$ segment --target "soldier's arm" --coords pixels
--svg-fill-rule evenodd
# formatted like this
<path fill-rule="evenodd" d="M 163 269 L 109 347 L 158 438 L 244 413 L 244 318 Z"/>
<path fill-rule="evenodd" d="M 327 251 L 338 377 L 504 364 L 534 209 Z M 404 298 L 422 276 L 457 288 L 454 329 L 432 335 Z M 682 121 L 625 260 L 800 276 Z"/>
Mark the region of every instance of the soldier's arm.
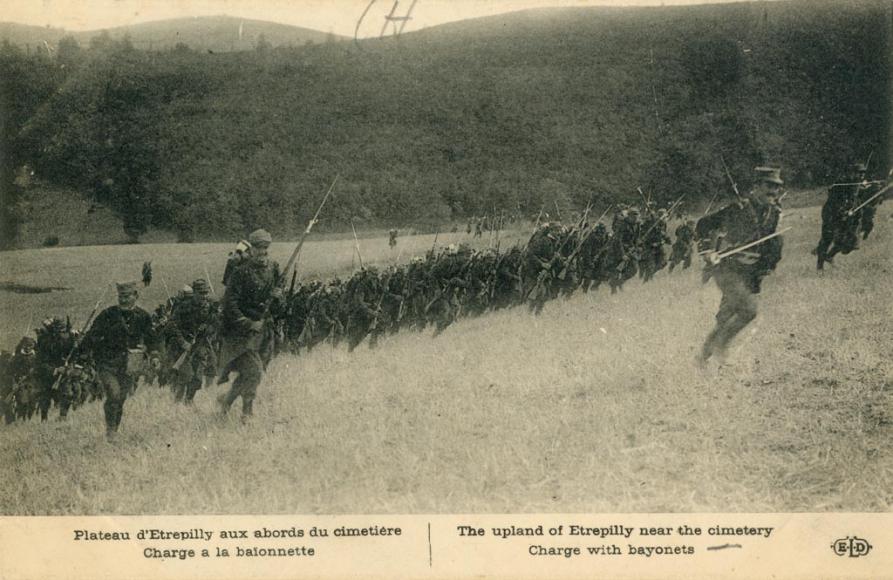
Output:
<path fill-rule="evenodd" d="M 242 269 L 235 269 L 232 273 L 224 294 L 222 310 L 223 309 L 223 318 L 244 332 L 250 330 L 253 321 L 244 314 L 239 305 L 242 289 L 244 285 L 243 280 L 244 275 Z"/>
<path fill-rule="evenodd" d="M 162 334 L 169 342 L 184 346 L 183 344 L 186 340 L 182 332 L 183 322 L 183 305 L 178 305 L 173 311 L 168 322 L 163 326 Z"/>
<path fill-rule="evenodd" d="M 146 311 L 140 311 L 138 320 L 140 336 L 151 356 L 157 357 L 160 349 L 160 336 L 153 328 L 151 316 Z"/>

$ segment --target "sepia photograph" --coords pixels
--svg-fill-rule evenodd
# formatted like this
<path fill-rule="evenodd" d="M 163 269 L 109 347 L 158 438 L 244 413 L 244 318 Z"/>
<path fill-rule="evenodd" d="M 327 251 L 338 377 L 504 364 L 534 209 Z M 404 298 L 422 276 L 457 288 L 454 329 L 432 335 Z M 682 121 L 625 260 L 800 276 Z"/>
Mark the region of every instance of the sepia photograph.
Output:
<path fill-rule="evenodd" d="M 4 0 L 0 28 L 0 503 L 1 516 L 460 514 L 890 512 L 893 501 L 893 202 L 893 2 L 886 0 L 689 0 Z"/>

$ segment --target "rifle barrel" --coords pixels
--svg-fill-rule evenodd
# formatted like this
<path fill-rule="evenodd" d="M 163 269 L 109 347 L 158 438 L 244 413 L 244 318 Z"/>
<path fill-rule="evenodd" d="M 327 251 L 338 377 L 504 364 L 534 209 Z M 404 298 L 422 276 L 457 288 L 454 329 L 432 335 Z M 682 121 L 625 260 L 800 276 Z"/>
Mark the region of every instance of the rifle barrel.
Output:
<path fill-rule="evenodd" d="M 290 257 L 282 273 L 282 276 L 287 276 L 288 272 L 296 260 L 307 237 L 310 233 L 330 195 L 333 190 L 335 185 L 341 175 L 336 174 L 335 178 L 326 193 L 321 203 L 313 217 L 308 224 L 303 233 L 296 247 Z"/>

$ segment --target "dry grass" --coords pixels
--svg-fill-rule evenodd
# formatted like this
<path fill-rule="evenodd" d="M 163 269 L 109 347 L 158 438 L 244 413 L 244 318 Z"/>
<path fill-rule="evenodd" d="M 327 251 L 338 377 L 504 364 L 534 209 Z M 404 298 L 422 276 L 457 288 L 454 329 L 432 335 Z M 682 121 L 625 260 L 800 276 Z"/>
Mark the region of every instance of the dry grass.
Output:
<path fill-rule="evenodd" d="M 697 272 L 660 273 L 651 284 L 632 281 L 620 296 L 605 291 L 552 303 L 536 319 L 520 308 L 457 323 L 438 338 L 406 332 L 385 340 L 376 351 L 320 348 L 308 356 L 275 359 L 260 390 L 253 424 L 215 420 L 213 399 L 223 386 L 200 392 L 194 409 L 173 405 L 167 393 L 145 385 L 127 402 L 120 440 L 112 446 L 103 441 L 100 405 L 78 409 L 67 423 L 24 423 L 1 430 L 0 514 L 582 512 L 821 511 L 886 511 L 893 503 L 893 427 L 893 299 L 889 257 L 893 233 L 886 206 L 874 237 L 857 253 L 839 258 L 837 267 L 819 277 L 809 253 L 818 231 L 817 208 L 790 211 L 784 261 L 764 285 L 759 318 L 735 343 L 727 364 L 698 370 L 693 357 L 712 324 L 720 295 L 713 285 L 701 286 Z M 148 250 L 170 272 L 194 258 L 220 277 L 221 246 L 177 246 L 55 250 L 13 256 L 17 283 L 72 286 L 81 265 L 97 275 L 91 285 L 71 292 L 88 305 L 103 282 L 138 269 Z M 318 243 L 308 248 L 304 271 L 349 270 L 351 242 Z M 386 259 L 386 240 L 364 243 L 364 252 Z M 12 295 L 20 302 L 64 295 Z M 432 242 L 429 237 L 414 240 L 422 252 Z M 148 301 L 163 297 L 153 283 Z M 91 261 L 100 255 L 112 262 L 99 265 Z M 6 312 L 23 318 L 24 307 Z"/>

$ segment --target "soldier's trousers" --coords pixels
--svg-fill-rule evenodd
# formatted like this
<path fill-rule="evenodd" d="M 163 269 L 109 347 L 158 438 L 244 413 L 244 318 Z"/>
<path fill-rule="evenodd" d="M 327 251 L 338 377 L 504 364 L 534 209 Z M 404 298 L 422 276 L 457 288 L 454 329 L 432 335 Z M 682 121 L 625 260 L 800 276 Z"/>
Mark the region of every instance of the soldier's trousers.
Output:
<path fill-rule="evenodd" d="M 201 389 L 203 381 L 203 377 L 200 373 L 200 369 L 197 370 L 190 365 L 184 365 L 174 376 L 172 381 L 175 398 L 178 402 L 182 401 L 188 403 L 192 402 L 197 391 Z"/>
<path fill-rule="evenodd" d="M 877 209 L 877 207 L 875 206 L 868 205 L 861 210 L 861 215 L 860 228 L 863 240 L 867 239 L 874 227 L 874 221 Z"/>
<path fill-rule="evenodd" d="M 117 431 L 122 419 L 124 402 L 135 386 L 135 378 L 118 369 L 100 368 L 97 378 L 104 392 L 104 412 L 107 431 Z"/>
<path fill-rule="evenodd" d="M 242 397 L 242 414 L 246 416 L 251 415 L 253 411 L 253 401 L 263 375 L 264 365 L 259 354 L 253 351 L 247 351 L 230 363 L 230 368 L 238 373 L 238 377 L 233 382 L 229 392 L 224 397 L 222 401 L 225 411 L 229 408 L 238 397 Z"/>
<path fill-rule="evenodd" d="M 704 343 L 701 357 L 705 360 L 715 353 L 724 353 L 731 340 L 757 316 L 757 305 L 755 296 L 751 291 L 751 286 L 744 276 L 735 272 L 718 269 L 713 276 L 722 294 L 719 310 L 716 316 L 716 324 Z"/>

